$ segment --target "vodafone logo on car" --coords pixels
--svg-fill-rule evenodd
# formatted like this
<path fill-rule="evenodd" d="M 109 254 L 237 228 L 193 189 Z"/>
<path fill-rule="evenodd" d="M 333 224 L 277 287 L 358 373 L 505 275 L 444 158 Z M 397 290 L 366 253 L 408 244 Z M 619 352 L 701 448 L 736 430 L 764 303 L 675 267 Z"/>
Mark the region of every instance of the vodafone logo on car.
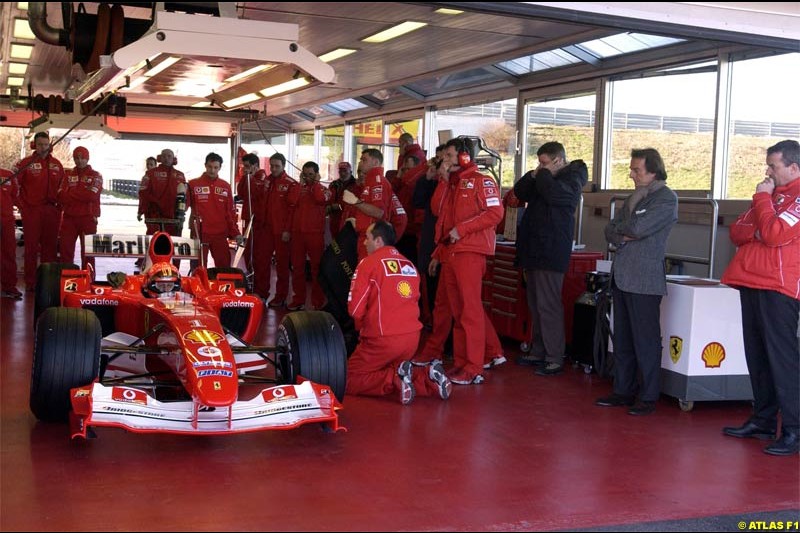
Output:
<path fill-rule="evenodd" d="M 82 305 L 87 305 L 110 306 L 119 306 L 119 301 L 114 299 L 102 298 L 96 298 L 83 298 L 79 300 Z"/>
<path fill-rule="evenodd" d="M 112 390 L 112 400 L 121 402 L 142 404 L 143 405 L 147 405 L 147 395 L 142 391 L 128 388 L 114 387 Z"/>

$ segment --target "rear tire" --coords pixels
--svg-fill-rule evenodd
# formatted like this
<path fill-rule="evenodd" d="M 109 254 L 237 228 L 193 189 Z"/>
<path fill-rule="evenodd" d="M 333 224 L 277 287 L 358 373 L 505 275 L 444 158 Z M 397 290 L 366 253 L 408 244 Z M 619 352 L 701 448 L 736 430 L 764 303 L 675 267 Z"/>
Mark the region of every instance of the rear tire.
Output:
<path fill-rule="evenodd" d="M 343 400 L 346 387 L 346 375 L 347 355 L 343 336 L 339 325 L 329 313 L 318 311 L 304 311 L 286 314 L 278 329 L 277 346 L 285 349 L 278 355 L 279 365 L 282 376 L 282 383 L 296 383 L 297 376 L 301 375 L 313 382 L 329 386 L 339 401 Z"/>
<path fill-rule="evenodd" d="M 37 419 L 45 421 L 66 421 L 71 407 L 70 392 L 72 388 L 89 384 L 98 376 L 102 333 L 100 323 L 94 313 L 85 309 L 60 307 L 44 310 L 37 324 L 32 371 L 30 395 L 30 407 Z"/>
<path fill-rule="evenodd" d="M 57 307 L 61 305 L 61 274 L 63 270 L 76 270 L 80 268 L 76 265 L 71 263 L 41 263 L 37 269 L 37 281 L 36 285 L 33 323 L 35 329 L 38 318 L 47 308 Z"/>

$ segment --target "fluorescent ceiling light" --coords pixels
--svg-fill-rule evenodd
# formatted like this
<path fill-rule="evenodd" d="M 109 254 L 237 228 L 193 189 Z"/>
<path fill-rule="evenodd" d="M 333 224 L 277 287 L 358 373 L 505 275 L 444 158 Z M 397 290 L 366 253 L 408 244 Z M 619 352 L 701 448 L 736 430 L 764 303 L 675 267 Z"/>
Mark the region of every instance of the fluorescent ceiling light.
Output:
<path fill-rule="evenodd" d="M 14 21 L 14 27 L 13 36 L 16 38 L 30 39 L 32 40 L 36 38 L 31 29 L 27 19 L 15 18 Z"/>
<path fill-rule="evenodd" d="M 298 78 L 270 87 L 266 87 L 258 92 L 264 97 L 267 97 L 276 95 L 293 90 L 306 86 L 310 83 L 308 79 L 304 78 Z"/>
<path fill-rule="evenodd" d="M 151 69 L 144 73 L 145 77 L 149 78 L 153 77 L 162 72 L 176 63 L 181 59 L 180 57 L 170 56 L 164 60 L 155 67 Z"/>
<path fill-rule="evenodd" d="M 234 98 L 223 102 L 222 105 L 227 108 L 232 108 L 253 102 L 262 98 L 255 93 L 250 93 L 245 95 Z"/>
<path fill-rule="evenodd" d="M 11 46 L 10 57 L 18 59 L 30 59 L 32 54 L 33 46 L 31 45 L 16 44 L 12 43 Z"/>
<path fill-rule="evenodd" d="M 398 25 L 370 36 L 362 40 L 363 42 L 376 43 L 381 43 L 418 29 L 427 25 L 427 23 L 421 22 L 407 21 Z"/>
<path fill-rule="evenodd" d="M 267 64 L 259 65 L 251 68 L 229 78 L 223 81 L 226 83 L 237 81 L 248 77 L 256 73 L 272 68 L 275 65 Z"/>
<path fill-rule="evenodd" d="M 14 86 L 18 87 L 22 86 L 24 82 L 24 78 L 20 77 L 9 77 L 7 83 L 10 86 Z"/>
<path fill-rule="evenodd" d="M 21 10 L 27 10 L 28 8 L 28 2 L 17 2 L 17 8 Z"/>
<path fill-rule="evenodd" d="M 27 72 L 28 64 L 23 63 L 8 62 L 8 68 L 9 74 L 23 75 Z"/>
<path fill-rule="evenodd" d="M 346 48 L 339 48 L 318 57 L 319 59 L 327 63 L 332 61 L 349 55 L 356 52 L 358 50 Z"/>
<path fill-rule="evenodd" d="M 211 102 L 207 101 L 201 101 L 191 105 L 191 107 L 198 108 L 203 108 L 211 106 Z"/>
<path fill-rule="evenodd" d="M 456 15 L 461 14 L 465 11 L 461 10 L 446 8 L 441 8 L 434 11 L 436 12 L 436 13 L 448 15 Z"/>

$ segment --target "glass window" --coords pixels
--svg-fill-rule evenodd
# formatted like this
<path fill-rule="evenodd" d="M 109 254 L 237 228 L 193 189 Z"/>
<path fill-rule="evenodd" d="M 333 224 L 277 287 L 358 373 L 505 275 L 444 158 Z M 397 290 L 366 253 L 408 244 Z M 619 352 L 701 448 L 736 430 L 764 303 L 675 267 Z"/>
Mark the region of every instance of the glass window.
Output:
<path fill-rule="evenodd" d="M 248 153 L 253 153 L 258 156 L 259 160 L 260 168 L 264 170 L 269 176 L 270 172 L 269 163 L 269 158 L 276 153 L 280 153 L 286 156 L 287 152 L 287 136 L 285 135 L 267 137 L 267 141 L 262 141 L 251 143 L 242 143 L 242 148 Z"/>
<path fill-rule="evenodd" d="M 514 182 L 514 168 L 517 102 L 515 98 L 483 104 L 436 111 L 435 123 L 439 132 L 446 131 L 451 134 L 450 137 L 457 137 L 461 135 L 479 136 L 487 147 L 499 153 L 502 160 L 502 171 L 501 182 L 503 187 L 512 187 Z"/>
<path fill-rule="evenodd" d="M 364 149 L 372 148 L 383 149 L 383 120 L 375 120 L 373 121 L 365 122 L 354 124 L 352 129 L 353 133 L 352 153 L 348 162 L 352 162 L 354 174 L 357 168 L 357 164 Z"/>
<path fill-rule="evenodd" d="M 772 57 L 732 62 L 731 113 L 727 186 L 726 198 L 737 199 L 751 198 L 757 183 L 764 179 L 766 167 L 766 149 L 782 140 L 791 139 L 800 141 L 800 107 L 798 103 L 797 94 L 800 78 L 800 54 L 795 53 Z"/>
<path fill-rule="evenodd" d="M 622 33 L 582 43 L 576 45 L 601 58 L 606 58 L 676 43 L 681 42 L 682 39 L 635 33 Z"/>
<path fill-rule="evenodd" d="M 344 125 L 322 129 L 321 133 L 320 160 L 318 163 L 320 167 L 320 173 L 322 181 L 331 181 L 338 178 L 337 164 L 344 160 Z"/>
<path fill-rule="evenodd" d="M 424 148 L 423 141 L 421 137 L 422 123 L 421 118 L 407 121 L 388 123 L 386 125 L 386 134 L 387 140 L 383 150 L 384 158 L 384 169 L 398 169 L 397 163 L 397 159 L 399 155 L 399 137 L 404 133 L 410 133 L 414 138 L 415 142 Z"/>
<path fill-rule="evenodd" d="M 586 163 L 591 181 L 593 168 L 593 155 L 595 116 L 595 93 L 569 97 L 546 101 L 532 102 L 526 104 L 526 114 L 527 118 L 525 160 L 523 172 L 534 169 L 538 166 L 537 150 L 546 142 L 557 141 L 564 146 L 568 160 L 582 159 Z"/>
<path fill-rule="evenodd" d="M 633 189 L 633 183 L 629 177 L 630 153 L 633 148 L 656 148 L 663 158 L 668 176 L 668 184 L 673 189 L 709 191 L 711 184 L 713 141 L 713 130 L 716 96 L 716 73 L 691 73 L 670 75 L 618 81 L 613 82 L 612 114 L 613 118 L 611 147 L 604 178 L 604 186 L 613 189 Z"/>
<path fill-rule="evenodd" d="M 307 162 L 314 161 L 314 130 L 310 130 L 296 133 L 296 145 L 294 161 L 294 166 L 287 163 L 286 173 L 296 179 L 299 179 L 302 167 Z"/>

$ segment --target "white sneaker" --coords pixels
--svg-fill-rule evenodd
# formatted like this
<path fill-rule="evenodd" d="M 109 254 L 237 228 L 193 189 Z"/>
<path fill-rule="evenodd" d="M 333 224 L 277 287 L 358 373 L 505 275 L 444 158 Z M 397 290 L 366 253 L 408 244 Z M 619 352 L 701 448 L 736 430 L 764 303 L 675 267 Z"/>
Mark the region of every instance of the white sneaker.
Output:
<path fill-rule="evenodd" d="M 415 396 L 415 391 L 412 380 L 412 365 L 410 361 L 403 361 L 398 366 L 397 373 L 400 383 L 399 389 L 400 393 L 400 400 L 402 405 L 407 405 L 411 403 Z"/>
<path fill-rule="evenodd" d="M 482 366 L 485 369 L 491 369 L 501 365 L 507 362 L 507 359 L 503 354 L 496 356 Z"/>
<path fill-rule="evenodd" d="M 429 367 L 429 379 L 437 384 L 439 394 L 442 400 L 447 400 L 451 394 L 452 388 L 452 384 L 449 378 L 445 374 L 442 364 L 438 361 L 434 361 Z"/>

